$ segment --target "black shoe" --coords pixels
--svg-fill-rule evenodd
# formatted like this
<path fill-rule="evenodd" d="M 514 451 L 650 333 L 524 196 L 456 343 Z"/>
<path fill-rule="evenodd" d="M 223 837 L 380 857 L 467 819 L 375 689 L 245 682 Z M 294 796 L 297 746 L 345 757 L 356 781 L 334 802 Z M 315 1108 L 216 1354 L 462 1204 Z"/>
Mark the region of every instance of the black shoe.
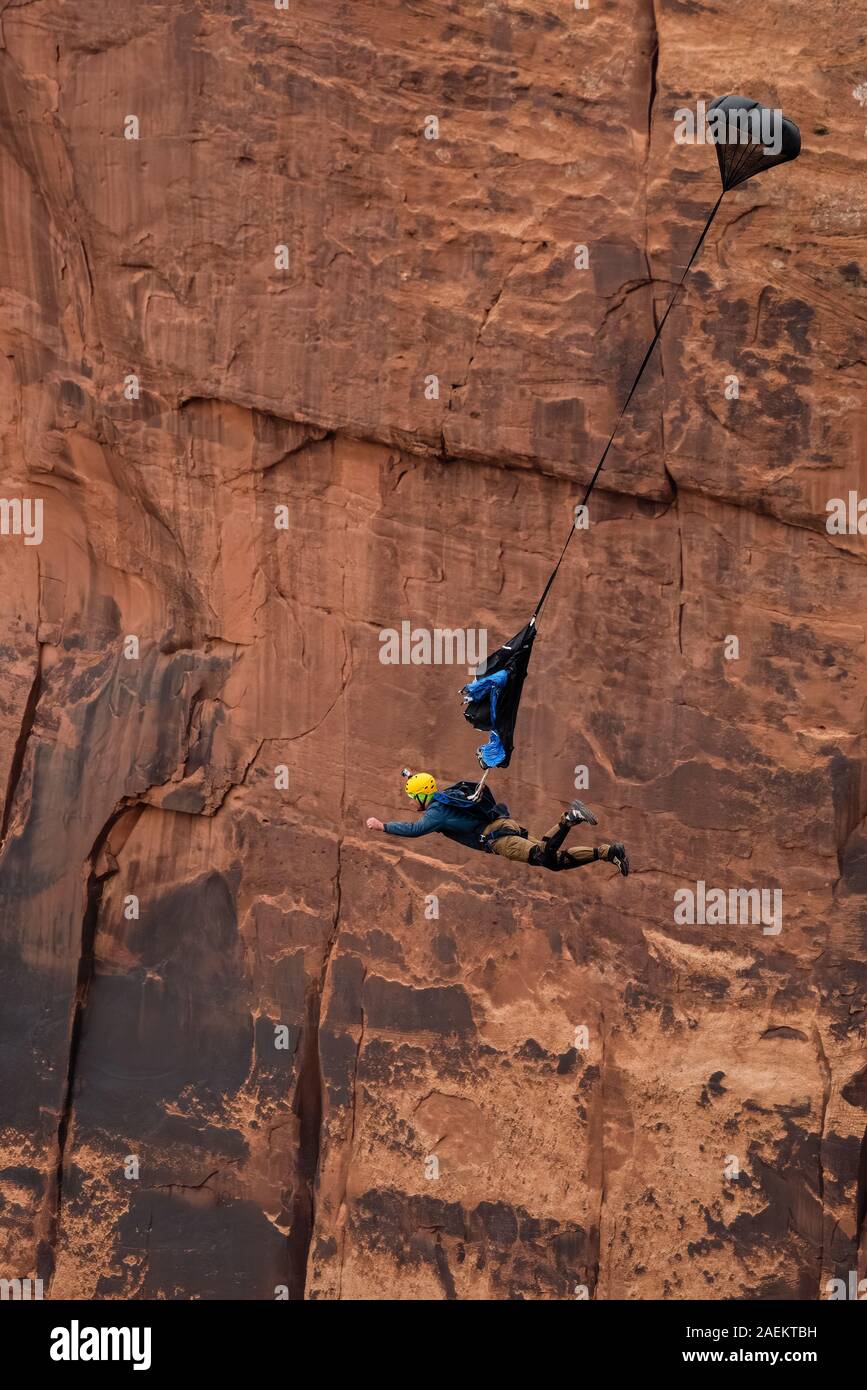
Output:
<path fill-rule="evenodd" d="M 577 825 L 583 823 L 594 825 L 598 824 L 597 818 L 581 801 L 576 799 L 571 804 L 561 819 L 564 824 Z"/>
<path fill-rule="evenodd" d="M 617 865 L 622 876 L 628 876 L 630 867 L 628 858 L 625 850 L 625 846 L 621 843 L 614 843 L 609 846 L 605 857 L 606 861 Z"/>

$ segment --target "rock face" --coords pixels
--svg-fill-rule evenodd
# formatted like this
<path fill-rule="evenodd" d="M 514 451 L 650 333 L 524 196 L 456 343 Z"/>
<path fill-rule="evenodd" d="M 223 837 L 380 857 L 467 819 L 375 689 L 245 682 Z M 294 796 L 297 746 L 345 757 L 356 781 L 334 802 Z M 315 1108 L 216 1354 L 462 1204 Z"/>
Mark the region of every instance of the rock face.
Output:
<path fill-rule="evenodd" d="M 857 17 L 774 4 L 760 28 L 693 4 L 354 0 L 205 0 L 10 4 L 2 11 L 1 496 L 43 503 L 44 536 L 0 535 L 3 1015 L 0 1019 L 0 1276 L 41 1275 L 54 1298 L 297 1299 L 827 1298 L 829 1280 L 865 1272 L 867 1065 L 864 535 L 827 533 L 827 500 L 865 494 L 865 69 L 854 61 Z M 459 715 L 463 667 L 384 664 L 385 629 L 486 629 L 491 648 L 527 620 L 642 353 L 718 189 L 712 149 L 674 143 L 674 111 L 734 87 L 783 107 L 803 128 L 802 159 L 729 194 L 627 419 L 547 608 L 521 711 L 514 762 L 494 787 L 532 830 L 546 830 L 586 771 L 602 837 L 627 841 L 635 872 L 625 881 L 604 864 L 556 877 L 430 839 L 408 844 L 366 832 L 364 818 L 405 814 L 400 767 L 428 767 L 445 781 L 473 775 L 476 737 Z M 728 920 L 688 921 L 676 904 L 724 888 Z M 749 891 L 766 892 L 765 924 L 750 916 Z"/>

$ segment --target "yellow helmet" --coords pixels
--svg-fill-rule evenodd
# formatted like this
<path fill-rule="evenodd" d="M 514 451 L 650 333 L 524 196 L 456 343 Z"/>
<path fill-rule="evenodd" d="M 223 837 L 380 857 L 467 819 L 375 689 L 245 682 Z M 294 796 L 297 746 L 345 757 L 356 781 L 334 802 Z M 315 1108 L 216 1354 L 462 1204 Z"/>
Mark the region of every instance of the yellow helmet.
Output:
<path fill-rule="evenodd" d="M 405 785 L 406 792 L 409 797 L 416 800 L 421 807 L 426 807 L 433 795 L 437 790 L 437 783 L 433 776 L 428 773 L 421 772 L 409 776 Z"/>

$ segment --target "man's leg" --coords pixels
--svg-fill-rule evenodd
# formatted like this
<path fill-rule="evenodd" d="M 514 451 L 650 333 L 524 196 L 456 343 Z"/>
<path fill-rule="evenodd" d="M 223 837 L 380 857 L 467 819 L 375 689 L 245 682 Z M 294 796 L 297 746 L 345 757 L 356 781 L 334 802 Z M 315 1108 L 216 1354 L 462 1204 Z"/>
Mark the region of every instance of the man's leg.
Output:
<path fill-rule="evenodd" d="M 545 848 L 545 861 L 550 860 L 545 867 L 553 867 L 553 862 L 569 831 L 579 823 L 597 824 L 596 818 L 590 810 L 581 801 L 575 800 L 559 818 L 555 825 L 543 836 L 542 843 Z"/>
<path fill-rule="evenodd" d="M 556 856 L 556 864 L 549 866 L 559 871 L 571 869 L 605 859 L 610 848 L 606 843 L 596 847 L 581 846 L 559 852 Z"/>
<path fill-rule="evenodd" d="M 623 876 L 627 876 L 629 872 L 629 862 L 623 845 L 618 843 L 600 845 L 596 847 L 578 847 L 568 850 L 560 850 L 552 856 L 543 843 L 543 851 L 538 861 L 546 868 L 556 871 L 561 871 L 581 867 L 592 862 L 601 861 L 616 864 Z"/>
<path fill-rule="evenodd" d="M 625 877 L 630 867 L 622 844 L 604 844 L 597 847 L 579 847 L 565 851 L 559 849 L 573 824 L 579 823 L 576 818 L 565 813 L 541 841 L 532 835 L 521 836 L 519 824 L 511 819 L 501 819 L 488 826 L 488 833 L 494 830 L 514 830 L 516 834 L 503 834 L 490 846 L 493 853 L 506 858 L 555 871 L 579 867 L 600 860 L 616 864 Z"/>
<path fill-rule="evenodd" d="M 493 843 L 491 849 L 491 853 L 519 862 L 531 862 L 531 855 L 534 849 L 538 848 L 540 843 L 535 837 L 525 836 L 516 833 L 500 835 Z M 521 828 L 518 823 L 512 820 L 502 819 L 491 824 L 487 829 L 488 835 L 493 830 L 506 830 L 513 829 L 517 833 Z"/>
<path fill-rule="evenodd" d="M 543 836 L 541 841 L 542 849 L 540 860 L 544 867 L 553 869 L 561 866 L 556 863 L 563 843 L 575 823 L 564 813 L 555 825 L 550 828 Z M 593 854 L 590 850 L 590 859 L 581 862 L 592 862 Z M 578 854 L 584 852 L 579 849 L 574 852 Z"/>
<path fill-rule="evenodd" d="M 498 839 L 492 847 L 492 853 L 514 861 L 529 863 L 531 857 L 531 853 L 537 842 L 520 836 L 507 836 Z"/>
<path fill-rule="evenodd" d="M 544 834 L 541 841 L 545 858 L 554 858 L 573 826 L 562 815 L 556 824 Z"/>
<path fill-rule="evenodd" d="M 623 843 L 616 843 L 603 844 L 593 848 L 582 847 L 558 852 L 556 866 L 547 866 L 562 870 L 579 867 L 597 860 L 615 864 L 623 877 L 629 874 L 629 862 Z"/>

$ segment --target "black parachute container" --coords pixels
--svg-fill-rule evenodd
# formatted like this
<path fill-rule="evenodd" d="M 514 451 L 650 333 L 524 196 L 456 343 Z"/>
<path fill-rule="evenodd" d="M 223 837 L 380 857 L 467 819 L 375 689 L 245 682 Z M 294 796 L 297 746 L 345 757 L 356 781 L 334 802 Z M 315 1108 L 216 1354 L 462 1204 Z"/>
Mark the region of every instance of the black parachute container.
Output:
<path fill-rule="evenodd" d="M 683 284 L 701 248 L 726 193 L 756 175 L 798 157 L 801 145 L 799 129 L 778 110 L 769 108 L 750 98 L 732 94 L 717 99 L 706 109 L 707 132 L 715 145 L 723 189 L 714 205 L 633 379 L 632 384 L 584 493 L 582 505 L 586 506 L 632 399 Z M 489 741 L 477 751 L 482 768 L 508 767 L 513 750 L 516 719 L 540 615 L 576 529 L 573 525 L 527 625 L 480 666 L 476 679 L 462 689 L 465 716 L 475 728 L 491 731 Z"/>
<path fill-rule="evenodd" d="M 508 767 L 514 744 L 514 732 L 520 700 L 536 633 L 535 618 L 531 620 L 523 629 L 497 650 L 478 668 L 475 680 L 463 688 L 465 718 L 477 729 L 490 731 L 490 738 L 477 752 L 482 768 Z"/>

